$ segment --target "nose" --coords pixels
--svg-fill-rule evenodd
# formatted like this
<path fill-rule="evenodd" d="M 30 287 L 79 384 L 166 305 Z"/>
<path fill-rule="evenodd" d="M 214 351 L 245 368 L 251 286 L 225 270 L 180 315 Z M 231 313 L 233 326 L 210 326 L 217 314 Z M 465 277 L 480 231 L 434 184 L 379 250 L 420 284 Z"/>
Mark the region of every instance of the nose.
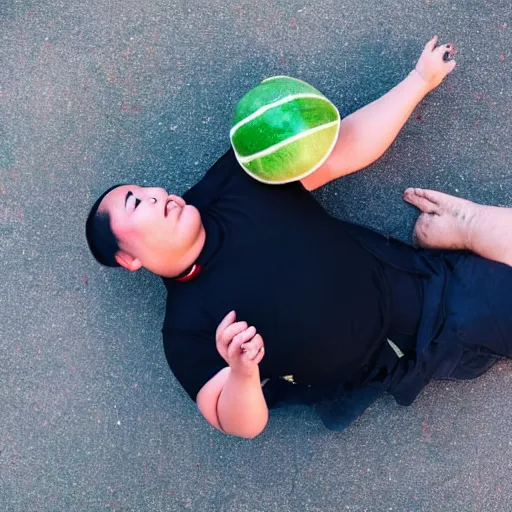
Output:
<path fill-rule="evenodd" d="M 160 203 L 167 200 L 168 195 L 166 190 L 162 188 L 158 188 L 154 187 L 155 188 L 149 188 L 147 191 L 147 196 L 150 203 L 153 204 Z"/>

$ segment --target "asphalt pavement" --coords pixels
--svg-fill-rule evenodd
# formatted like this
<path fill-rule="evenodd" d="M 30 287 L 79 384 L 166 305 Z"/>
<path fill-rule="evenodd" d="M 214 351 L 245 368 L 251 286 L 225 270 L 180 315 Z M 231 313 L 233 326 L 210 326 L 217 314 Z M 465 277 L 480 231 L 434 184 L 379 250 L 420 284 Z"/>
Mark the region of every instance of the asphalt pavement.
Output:
<path fill-rule="evenodd" d="M 389 396 L 381 399 L 345 433 L 328 432 L 310 408 L 295 406 L 275 411 L 264 434 L 251 441 L 225 437 L 206 424 L 174 379 L 164 358 L 160 334 L 165 295 L 160 280 L 144 271 L 134 274 L 100 268 L 89 255 L 84 238 L 84 220 L 93 199 L 108 186 L 122 182 L 164 186 L 179 194 L 190 188 L 228 147 L 230 118 L 236 101 L 263 78 L 283 73 L 306 80 L 330 97 L 344 116 L 383 94 L 410 72 L 426 41 L 434 34 L 456 45 L 458 66 L 443 85 L 421 103 L 389 152 L 370 168 L 326 186 L 316 194 L 333 214 L 408 241 L 416 212 L 401 200 L 402 190 L 410 185 L 434 188 L 486 203 L 512 206 L 512 8 L 509 0 L 319 0 L 204 1 L 190 0 L 4 0 L 0 5 L 0 349 L 0 510 L 7 512 L 70 511 L 153 512 L 253 512 L 510 511 L 512 500 L 512 364 L 504 362 L 476 381 L 432 383 L 411 407 L 399 407 Z"/>

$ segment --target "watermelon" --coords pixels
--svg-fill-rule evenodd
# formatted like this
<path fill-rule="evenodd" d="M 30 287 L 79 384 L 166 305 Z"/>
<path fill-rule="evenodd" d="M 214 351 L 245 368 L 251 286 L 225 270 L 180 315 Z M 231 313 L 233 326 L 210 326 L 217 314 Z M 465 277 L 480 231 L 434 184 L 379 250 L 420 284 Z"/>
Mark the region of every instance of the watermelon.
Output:
<path fill-rule="evenodd" d="M 299 180 L 311 174 L 323 164 L 333 150 L 338 137 L 341 118 L 337 108 L 319 91 L 305 82 L 288 76 L 274 76 L 266 79 L 246 94 L 237 104 L 230 132 L 230 138 L 237 160 L 246 172 L 259 181 L 270 184 L 281 184 Z"/>

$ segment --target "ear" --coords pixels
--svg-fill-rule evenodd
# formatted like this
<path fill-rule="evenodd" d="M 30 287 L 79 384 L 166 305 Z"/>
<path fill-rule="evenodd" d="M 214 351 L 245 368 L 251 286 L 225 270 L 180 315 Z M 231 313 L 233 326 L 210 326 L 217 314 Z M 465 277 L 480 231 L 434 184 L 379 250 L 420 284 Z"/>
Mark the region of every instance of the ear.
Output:
<path fill-rule="evenodd" d="M 133 257 L 127 253 L 123 251 L 118 251 L 115 256 L 115 259 L 118 264 L 124 268 L 130 271 L 135 271 L 139 270 L 142 266 L 141 261 Z"/>

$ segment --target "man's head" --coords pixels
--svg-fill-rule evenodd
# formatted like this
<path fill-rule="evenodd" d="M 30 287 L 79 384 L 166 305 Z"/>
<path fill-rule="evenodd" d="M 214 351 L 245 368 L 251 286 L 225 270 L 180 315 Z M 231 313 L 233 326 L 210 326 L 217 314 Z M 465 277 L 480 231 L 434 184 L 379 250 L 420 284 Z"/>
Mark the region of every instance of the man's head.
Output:
<path fill-rule="evenodd" d="M 144 267 L 157 274 L 166 277 L 172 277 L 178 275 L 194 262 L 204 245 L 205 233 L 198 210 L 193 206 L 187 205 L 183 199 L 174 195 L 169 195 L 165 189 L 132 185 L 118 185 L 108 190 L 100 196 L 90 211 L 86 225 L 86 237 L 93 256 L 101 263 L 108 266 L 121 266 L 132 271 Z"/>

